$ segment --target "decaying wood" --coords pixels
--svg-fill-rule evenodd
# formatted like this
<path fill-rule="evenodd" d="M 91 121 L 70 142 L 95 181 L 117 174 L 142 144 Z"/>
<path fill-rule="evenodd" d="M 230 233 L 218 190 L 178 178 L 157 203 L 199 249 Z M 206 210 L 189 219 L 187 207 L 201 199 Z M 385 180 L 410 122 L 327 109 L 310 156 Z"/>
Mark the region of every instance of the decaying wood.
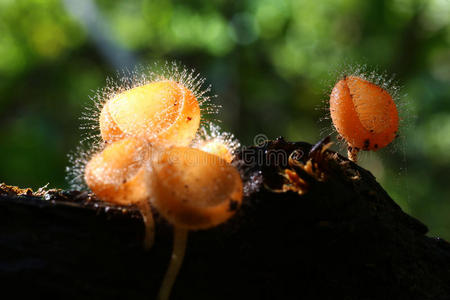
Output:
<path fill-rule="evenodd" d="M 450 299 L 450 244 L 442 239 L 426 237 L 426 225 L 404 213 L 375 180 L 371 173 L 331 151 L 322 151 L 325 141 L 319 144 L 311 151 L 311 145 L 303 142 L 291 143 L 279 139 L 260 146 L 245 148 L 234 162 L 242 173 L 246 194 L 243 207 L 229 222 L 214 229 L 190 233 L 185 260 L 170 299 L 434 299 Z M 86 192 L 53 190 L 34 192 L 2 185 L 0 189 L 0 281 L 3 295 L 10 292 L 17 297 L 80 299 L 154 299 L 171 255 L 172 232 L 170 226 L 156 214 L 156 243 L 152 250 L 145 252 L 142 247 L 143 227 L 141 218 L 136 208 L 107 205 Z M 291 163 L 281 155 L 291 156 Z"/>

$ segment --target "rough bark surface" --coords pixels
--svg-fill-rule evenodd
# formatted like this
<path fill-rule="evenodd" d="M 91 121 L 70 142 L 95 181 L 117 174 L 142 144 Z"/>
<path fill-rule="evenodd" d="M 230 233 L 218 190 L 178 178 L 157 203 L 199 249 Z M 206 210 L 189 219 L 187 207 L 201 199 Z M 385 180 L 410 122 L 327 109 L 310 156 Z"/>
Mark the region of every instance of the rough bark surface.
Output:
<path fill-rule="evenodd" d="M 229 222 L 210 230 L 190 232 L 185 259 L 170 299 L 425 299 L 450 299 L 450 244 L 442 239 L 426 237 L 426 225 L 404 213 L 375 180 L 371 173 L 331 151 L 321 151 L 327 141 L 322 141 L 315 146 L 303 142 L 292 143 L 279 139 L 261 146 L 245 148 L 234 162 L 241 172 L 244 182 L 246 194 L 242 208 Z M 86 192 L 53 190 L 36 192 L 0 185 L 0 280 L 3 296 L 10 292 L 17 297 L 68 299 L 154 299 L 169 261 L 172 245 L 172 231 L 170 226 L 156 214 L 156 244 L 148 253 L 142 249 L 143 224 L 137 208 L 113 206 L 102 202 Z M 282 155 L 290 155 L 294 150 L 290 163 Z"/>

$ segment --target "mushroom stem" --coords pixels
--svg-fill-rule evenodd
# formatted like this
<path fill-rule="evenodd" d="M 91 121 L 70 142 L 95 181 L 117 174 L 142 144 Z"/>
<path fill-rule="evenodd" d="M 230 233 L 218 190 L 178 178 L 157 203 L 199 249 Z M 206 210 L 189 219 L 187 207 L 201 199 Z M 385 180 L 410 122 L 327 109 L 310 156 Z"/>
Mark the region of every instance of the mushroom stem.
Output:
<path fill-rule="evenodd" d="M 355 148 L 350 148 L 349 146 L 348 152 L 348 156 L 349 160 L 350 160 L 355 163 L 357 163 L 357 158 L 359 150 L 358 150 Z"/>
<path fill-rule="evenodd" d="M 168 300 L 174 283 L 178 274 L 183 261 L 184 256 L 188 237 L 188 230 L 180 227 L 174 226 L 174 231 L 173 248 L 170 263 L 162 283 L 157 299 L 160 300 Z"/>
<path fill-rule="evenodd" d="M 138 203 L 137 205 L 142 216 L 144 222 L 145 228 L 144 244 L 144 248 L 147 250 L 151 249 L 154 243 L 155 235 L 155 225 L 151 207 L 148 201 L 146 200 Z"/>

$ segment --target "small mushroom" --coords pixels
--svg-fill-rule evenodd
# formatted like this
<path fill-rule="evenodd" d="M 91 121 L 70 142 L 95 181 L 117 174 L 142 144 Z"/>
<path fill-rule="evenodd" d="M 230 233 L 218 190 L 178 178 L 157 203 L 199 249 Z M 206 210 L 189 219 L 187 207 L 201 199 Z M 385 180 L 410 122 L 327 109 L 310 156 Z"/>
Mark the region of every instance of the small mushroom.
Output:
<path fill-rule="evenodd" d="M 357 76 L 347 76 L 337 82 L 332 91 L 330 97 L 330 113 L 333 124 L 339 134 L 348 144 L 348 158 L 356 163 L 359 150 L 367 150 L 376 151 L 390 144 L 394 139 L 398 130 L 399 121 L 399 117 L 396 105 L 391 95 L 386 90 L 375 84 Z"/>
<path fill-rule="evenodd" d="M 240 145 L 239 141 L 235 138 L 233 134 L 226 132 L 221 131 L 220 127 L 211 123 L 209 123 L 201 127 L 193 143 L 192 147 L 202 150 L 206 152 L 214 154 L 229 162 L 233 160 L 236 151 Z"/>
<path fill-rule="evenodd" d="M 158 296 L 158 300 L 164 300 L 168 299 L 183 260 L 189 230 L 209 229 L 223 223 L 231 217 L 241 205 L 243 188 L 239 172 L 230 164 L 218 156 L 197 149 L 184 147 L 174 147 L 161 152 L 159 156 L 152 161 L 152 169 L 151 188 L 152 192 L 151 203 L 174 227 L 174 241 L 172 257 Z"/>
<path fill-rule="evenodd" d="M 143 165 L 151 149 L 148 145 L 134 138 L 125 138 L 109 145 L 100 152 L 94 155 L 85 166 L 84 176 L 86 184 L 101 200 L 111 203 L 122 205 L 136 205 L 139 209 L 143 217 L 146 228 L 145 247 L 149 248 L 153 245 L 154 237 L 154 221 L 148 201 L 150 194 L 150 189 L 148 185 L 149 177 L 149 169 Z"/>

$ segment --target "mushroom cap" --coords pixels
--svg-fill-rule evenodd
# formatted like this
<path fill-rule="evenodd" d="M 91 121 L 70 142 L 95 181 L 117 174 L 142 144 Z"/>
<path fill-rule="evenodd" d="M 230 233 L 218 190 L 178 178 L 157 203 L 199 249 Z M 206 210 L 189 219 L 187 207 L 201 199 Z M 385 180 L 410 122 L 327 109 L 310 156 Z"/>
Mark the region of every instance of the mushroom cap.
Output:
<path fill-rule="evenodd" d="M 371 150 L 375 151 L 388 145 L 396 136 L 398 129 L 399 118 L 396 105 L 390 94 L 385 90 L 378 86 L 368 81 L 356 76 L 347 76 L 336 83 L 330 96 L 330 112 L 333 123 L 337 131 L 347 142 L 351 147 L 366 150 Z"/>
<path fill-rule="evenodd" d="M 130 89 L 116 95 L 105 104 L 102 110 L 100 118 L 100 126 L 102 138 L 108 142 L 117 140 L 127 136 L 140 137 L 153 144 L 159 146 L 187 146 L 193 139 L 200 124 L 201 113 L 199 104 L 194 94 L 182 84 L 175 81 L 167 80 L 157 81 Z"/>
<path fill-rule="evenodd" d="M 225 142 L 221 140 L 217 139 L 212 139 L 214 140 L 206 141 L 197 147 L 203 151 L 216 155 L 223 159 L 227 162 L 230 163 L 233 159 L 233 155 L 231 151 Z"/>
<path fill-rule="evenodd" d="M 148 199 L 150 192 L 148 185 L 149 169 L 143 166 L 147 155 L 148 149 L 144 143 L 134 138 L 125 138 L 109 145 L 100 152 L 94 155 L 86 165 L 84 175 L 85 181 L 91 190 L 101 199 L 108 202 L 118 204 L 133 204 Z"/>
<path fill-rule="evenodd" d="M 207 229 L 218 225 L 229 219 L 241 205 L 242 199 L 242 180 L 237 169 L 218 156 L 197 149 L 184 147 L 174 147 L 161 152 L 159 156 L 151 162 L 153 166 L 151 183 L 152 187 L 152 203 L 166 219 L 177 227 L 189 229 Z"/>
<path fill-rule="evenodd" d="M 102 139 L 107 142 L 112 142 L 117 141 L 125 137 L 125 135 L 120 129 L 112 118 L 111 113 L 110 115 L 108 104 L 110 102 L 106 102 L 103 107 L 100 114 L 99 119 L 99 125 Z"/>

